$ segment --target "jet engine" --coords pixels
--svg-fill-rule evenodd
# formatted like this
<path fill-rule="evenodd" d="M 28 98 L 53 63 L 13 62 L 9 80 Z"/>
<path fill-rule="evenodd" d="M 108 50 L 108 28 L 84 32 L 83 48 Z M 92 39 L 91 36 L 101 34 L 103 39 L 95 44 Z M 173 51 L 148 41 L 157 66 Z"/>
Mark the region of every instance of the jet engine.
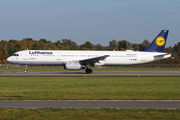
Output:
<path fill-rule="evenodd" d="M 64 66 L 64 69 L 71 70 L 75 70 L 84 69 L 86 68 L 79 63 L 77 62 L 66 62 Z"/>

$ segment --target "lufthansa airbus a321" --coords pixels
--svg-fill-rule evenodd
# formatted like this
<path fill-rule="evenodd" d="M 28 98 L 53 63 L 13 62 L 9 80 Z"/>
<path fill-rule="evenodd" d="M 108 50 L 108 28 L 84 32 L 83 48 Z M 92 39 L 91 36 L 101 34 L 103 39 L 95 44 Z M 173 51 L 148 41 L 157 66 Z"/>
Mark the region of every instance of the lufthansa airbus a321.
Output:
<path fill-rule="evenodd" d="M 64 69 L 71 70 L 76 70 L 85 69 L 86 73 L 91 73 L 93 72 L 91 68 L 91 67 L 96 66 L 117 66 L 134 65 L 146 63 L 164 59 L 171 57 L 171 54 L 165 53 L 164 54 L 164 49 L 169 30 L 162 30 L 159 34 L 149 46 L 143 51 L 133 51 L 129 50 L 125 51 L 89 51 L 69 50 L 27 50 L 19 51 L 13 54 L 12 56 L 8 57 L 7 61 L 12 64 L 25 65 L 25 66 L 30 65 L 53 65 L 64 66 Z M 25 74 L 27 71 L 27 67 L 25 67 Z"/>

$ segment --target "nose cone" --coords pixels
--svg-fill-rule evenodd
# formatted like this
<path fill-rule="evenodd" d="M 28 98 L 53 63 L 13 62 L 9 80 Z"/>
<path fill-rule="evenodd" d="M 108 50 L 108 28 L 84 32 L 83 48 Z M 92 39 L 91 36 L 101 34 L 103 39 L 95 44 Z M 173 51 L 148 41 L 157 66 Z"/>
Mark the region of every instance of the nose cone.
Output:
<path fill-rule="evenodd" d="M 12 57 L 8 57 L 7 60 L 7 62 L 11 63 L 12 59 Z"/>

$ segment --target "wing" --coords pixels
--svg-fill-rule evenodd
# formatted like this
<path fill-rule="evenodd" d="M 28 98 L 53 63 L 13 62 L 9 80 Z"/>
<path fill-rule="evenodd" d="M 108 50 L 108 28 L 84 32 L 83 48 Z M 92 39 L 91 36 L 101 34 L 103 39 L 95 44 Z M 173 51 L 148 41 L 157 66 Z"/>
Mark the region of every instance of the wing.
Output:
<path fill-rule="evenodd" d="M 103 60 L 110 56 L 111 55 L 104 55 L 102 56 L 91 58 L 80 60 L 79 59 L 79 63 L 81 63 L 83 65 L 89 65 L 87 64 L 91 65 L 94 65 L 94 63 L 98 63 L 100 61 L 98 60 Z"/>

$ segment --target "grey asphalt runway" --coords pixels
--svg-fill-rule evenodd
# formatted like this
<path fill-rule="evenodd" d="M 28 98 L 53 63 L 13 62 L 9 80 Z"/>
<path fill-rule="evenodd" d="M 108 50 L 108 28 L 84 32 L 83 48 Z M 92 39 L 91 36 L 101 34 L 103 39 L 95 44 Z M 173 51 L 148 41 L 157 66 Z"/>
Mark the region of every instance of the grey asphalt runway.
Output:
<path fill-rule="evenodd" d="M 0 77 L 152 77 L 152 76 L 167 77 L 180 76 L 180 71 L 95 71 L 91 74 L 87 74 L 83 71 L 53 71 L 51 72 L 30 72 L 26 73 L 20 72 L 0 72 Z"/>
<path fill-rule="evenodd" d="M 95 109 L 104 108 L 118 108 L 116 109 L 125 108 L 141 108 L 145 109 L 146 108 L 163 109 L 180 109 L 180 101 L 0 101 L 0 108 L 91 108 Z"/>

